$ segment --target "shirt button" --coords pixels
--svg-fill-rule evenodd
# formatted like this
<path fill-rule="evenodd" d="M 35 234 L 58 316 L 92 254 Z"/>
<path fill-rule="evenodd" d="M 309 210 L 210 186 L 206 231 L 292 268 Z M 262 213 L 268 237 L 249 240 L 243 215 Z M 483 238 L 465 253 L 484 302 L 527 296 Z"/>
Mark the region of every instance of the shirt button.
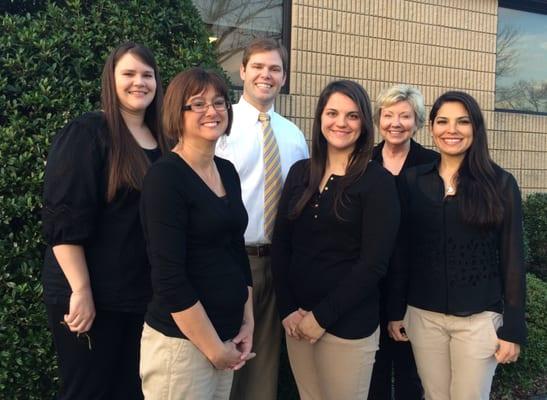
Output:
<path fill-rule="evenodd" d="M 324 190 L 328 190 L 328 186 L 325 186 Z"/>
<path fill-rule="evenodd" d="M 335 178 L 331 176 L 330 179 L 331 181 Z"/>

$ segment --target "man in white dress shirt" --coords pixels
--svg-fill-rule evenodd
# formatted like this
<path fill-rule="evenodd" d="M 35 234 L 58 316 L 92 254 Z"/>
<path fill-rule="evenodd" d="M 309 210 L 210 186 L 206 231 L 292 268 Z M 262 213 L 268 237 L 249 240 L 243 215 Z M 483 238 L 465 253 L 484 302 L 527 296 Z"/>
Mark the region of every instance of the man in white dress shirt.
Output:
<path fill-rule="evenodd" d="M 275 400 L 277 396 L 277 384 L 279 360 L 279 352 L 282 329 L 275 303 L 269 252 L 271 239 L 265 230 L 265 209 L 264 205 L 265 175 L 263 158 L 264 128 L 259 119 L 259 113 L 267 113 L 279 152 L 282 180 L 284 181 L 290 168 L 296 161 L 308 157 L 308 149 L 304 136 L 297 126 L 274 111 L 273 103 L 286 79 L 287 71 L 287 50 L 273 39 L 256 39 L 245 48 L 239 75 L 243 81 L 243 94 L 239 102 L 232 107 L 234 117 L 230 135 L 222 137 L 217 144 L 216 155 L 229 160 L 235 165 L 241 180 L 243 201 L 249 216 L 249 223 L 245 235 L 246 246 L 250 261 L 253 280 L 253 303 L 255 324 L 253 338 L 253 350 L 258 355 L 235 374 L 231 394 L 231 400 Z"/>

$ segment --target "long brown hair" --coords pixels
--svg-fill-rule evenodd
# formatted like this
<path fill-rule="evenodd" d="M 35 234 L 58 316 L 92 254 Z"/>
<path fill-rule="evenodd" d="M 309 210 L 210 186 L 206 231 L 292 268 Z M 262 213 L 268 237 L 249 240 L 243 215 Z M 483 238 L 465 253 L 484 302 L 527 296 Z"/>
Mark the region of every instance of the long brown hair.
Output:
<path fill-rule="evenodd" d="M 364 88 L 356 82 L 348 80 L 340 80 L 329 83 L 320 94 L 316 108 L 312 131 L 312 155 L 310 161 L 309 179 L 306 188 L 289 216 L 293 219 L 299 216 L 317 190 L 325 172 L 327 157 L 327 142 L 321 130 L 321 117 L 324 109 L 331 95 L 337 92 L 348 97 L 357 105 L 361 124 L 361 132 L 355 144 L 354 149 L 349 158 L 345 175 L 341 177 L 335 193 L 334 210 L 336 217 L 341 219 L 339 209 L 343 204 L 343 192 L 364 173 L 371 158 L 374 136 L 370 98 Z"/>
<path fill-rule="evenodd" d="M 503 219 L 504 209 L 502 199 L 496 184 L 496 176 L 495 165 L 490 156 L 488 148 L 486 129 L 483 115 L 477 102 L 472 96 L 464 92 L 456 91 L 448 91 L 442 95 L 435 101 L 430 112 L 429 121 L 432 126 L 439 110 L 444 103 L 455 102 L 462 104 L 467 111 L 473 128 L 473 142 L 465 154 L 464 158 L 458 170 L 456 179 L 458 194 L 461 200 L 459 204 L 459 214 L 463 221 L 470 225 L 481 227 L 487 227 L 499 225 Z"/>
<path fill-rule="evenodd" d="M 144 121 L 152 133 L 163 153 L 169 148 L 162 131 L 160 119 L 163 93 L 159 72 L 152 52 L 142 45 L 130 42 L 125 42 L 112 51 L 105 63 L 102 74 L 101 85 L 101 106 L 107 123 L 109 136 L 107 201 L 112 201 L 118 189 L 125 186 L 140 191 L 143 179 L 149 164 L 144 152 L 130 132 L 120 112 L 119 100 L 117 96 L 114 70 L 121 57 L 128 53 L 132 54 L 144 63 L 153 68 L 157 87 L 153 101 L 146 109 Z"/>

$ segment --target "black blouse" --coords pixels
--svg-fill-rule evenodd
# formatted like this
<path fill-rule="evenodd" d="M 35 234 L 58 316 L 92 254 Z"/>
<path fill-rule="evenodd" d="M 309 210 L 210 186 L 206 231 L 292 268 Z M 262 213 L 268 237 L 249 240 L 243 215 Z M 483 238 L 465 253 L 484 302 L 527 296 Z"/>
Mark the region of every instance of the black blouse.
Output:
<path fill-rule="evenodd" d="M 42 276 L 45 302 L 49 304 L 68 304 L 71 289 L 52 251 L 53 246 L 61 244 L 75 244 L 84 246 L 85 255 L 95 304 L 98 309 L 144 313 L 151 294 L 149 268 L 139 216 L 140 192 L 130 189 L 120 189 L 111 202 L 106 202 L 107 180 L 108 133 L 106 121 L 101 111 L 85 114 L 71 122 L 56 135 L 51 146 L 46 167 L 43 197 L 43 230 L 48 246 L 46 250 Z M 144 150 L 149 159 L 153 161 L 161 155 L 160 150 Z"/>
<path fill-rule="evenodd" d="M 241 198 L 240 180 L 234 167 L 228 160 L 214 157 L 226 193 L 226 197 L 218 197 L 203 181 L 184 160 L 175 153 L 169 153 L 156 162 L 150 169 L 144 181 L 141 205 L 141 214 L 152 271 L 153 297 L 144 319 L 150 326 L 167 336 L 185 338 L 170 314 L 187 309 L 200 301 L 222 341 L 236 336 L 242 324 L 244 307 L 252 281 L 243 235 L 249 220 Z"/>
<path fill-rule="evenodd" d="M 374 161 L 370 162 L 365 172 L 346 192 L 340 212 L 343 219 L 339 220 L 333 212 L 334 192 L 340 178 L 332 175 L 322 192 L 318 191 L 297 219 L 291 220 L 288 216 L 305 189 L 309 178 L 309 160 L 303 160 L 294 164 L 289 173 L 282 194 L 272 242 L 272 268 L 279 311 L 282 319 L 299 308 L 313 312 L 319 324 L 330 333 L 343 338 L 354 339 L 366 337 L 372 334 L 378 326 L 378 282 L 386 272 L 399 224 L 399 206 L 397 192 L 393 176 Z"/>
<path fill-rule="evenodd" d="M 390 294 L 388 300 L 388 311 L 390 320 L 402 320 L 407 304 L 423 309 L 446 314 L 465 316 L 484 311 L 503 312 L 503 325 L 497 332 L 501 339 L 517 343 L 525 343 L 526 331 L 524 314 L 525 296 L 525 272 L 523 262 L 523 245 L 521 197 L 517 184 L 513 176 L 496 165 L 497 186 L 502 194 L 504 210 L 502 226 L 482 229 L 463 223 L 458 212 L 459 195 L 444 197 L 444 185 L 438 171 L 437 162 L 409 169 L 401 175 L 399 185 L 402 213 L 401 231 L 393 263 L 393 273 L 389 280 Z"/>

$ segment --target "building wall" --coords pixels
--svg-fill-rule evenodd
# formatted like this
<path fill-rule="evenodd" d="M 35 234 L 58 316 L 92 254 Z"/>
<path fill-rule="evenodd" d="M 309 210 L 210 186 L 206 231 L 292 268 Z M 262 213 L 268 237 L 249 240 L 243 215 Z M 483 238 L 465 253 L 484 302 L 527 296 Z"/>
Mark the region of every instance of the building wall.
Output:
<path fill-rule="evenodd" d="M 494 112 L 495 68 L 496 58 L 497 0 L 293 0 L 292 5 L 290 93 L 279 97 L 276 108 L 300 126 L 309 139 L 311 131 L 315 103 L 322 88 L 330 81 L 342 78 L 356 80 L 366 88 L 373 100 L 383 87 L 398 83 L 409 83 L 421 88 L 428 108 L 440 94 L 449 89 L 465 90 L 475 97 L 483 108 L 489 129 L 489 142 L 494 160 L 514 174 L 524 193 L 547 190 L 547 116 Z M 428 146 L 433 145 L 426 129 L 417 134 L 417 140 Z"/>

